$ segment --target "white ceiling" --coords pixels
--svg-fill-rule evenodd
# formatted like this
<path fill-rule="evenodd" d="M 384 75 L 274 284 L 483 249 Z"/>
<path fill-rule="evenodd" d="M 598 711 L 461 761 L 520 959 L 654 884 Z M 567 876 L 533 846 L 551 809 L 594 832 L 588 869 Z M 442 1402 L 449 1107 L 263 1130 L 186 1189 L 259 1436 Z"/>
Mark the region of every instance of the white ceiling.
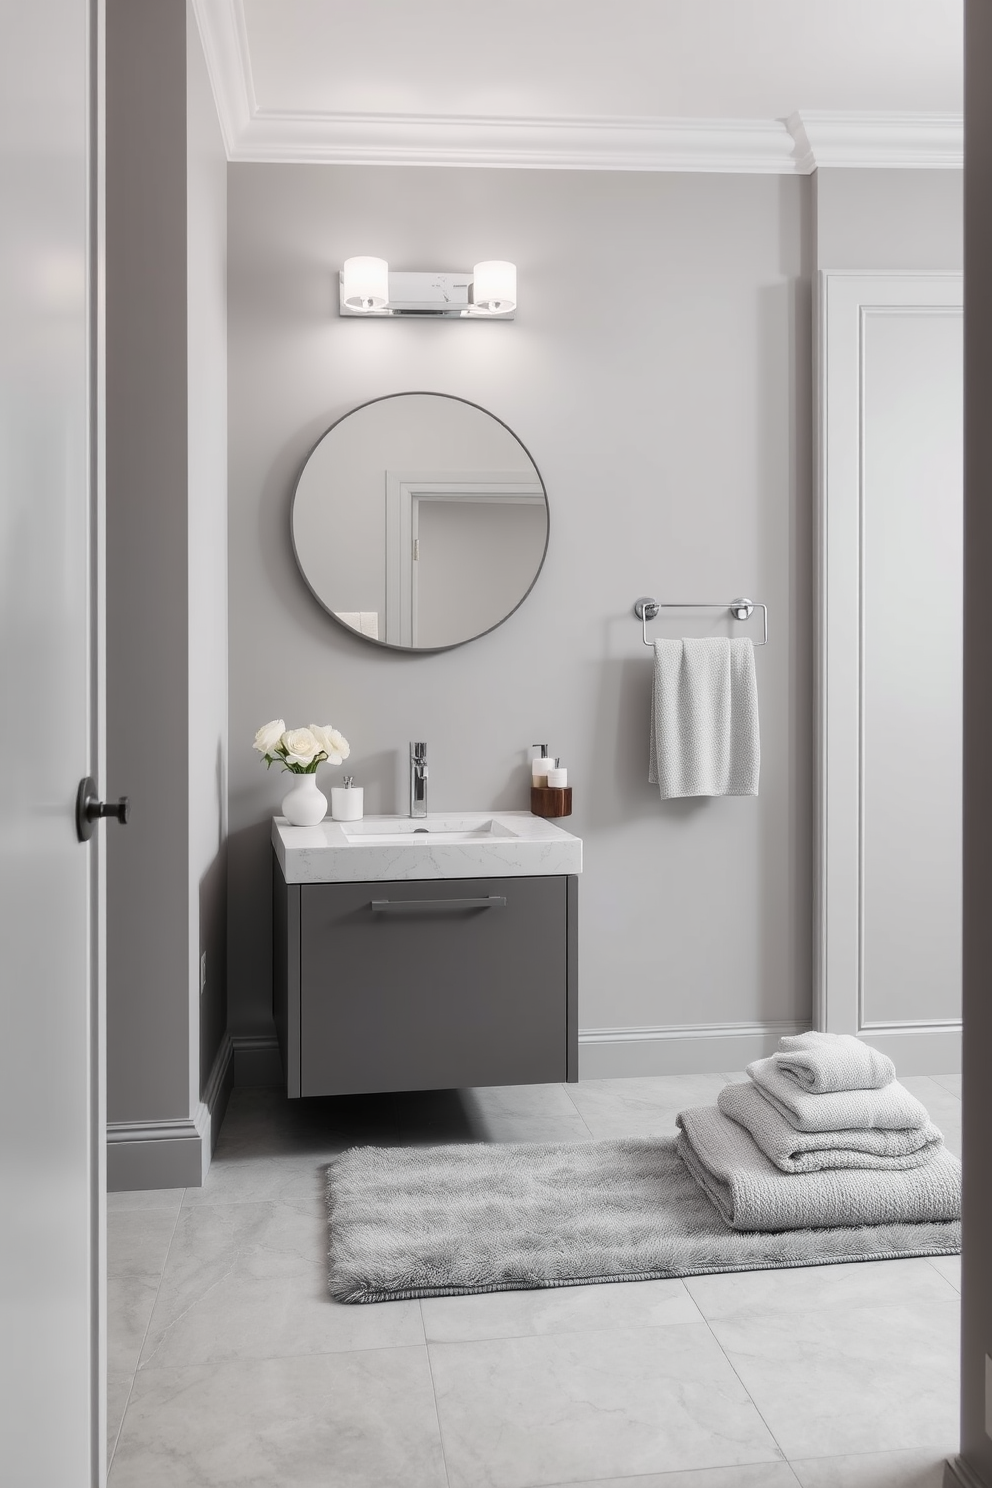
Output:
<path fill-rule="evenodd" d="M 962 0 L 487 0 L 244 0 L 247 39 L 257 103 L 265 110 L 360 113 L 686 117 L 784 118 L 796 110 L 960 111 L 962 104 Z"/>
<path fill-rule="evenodd" d="M 820 163 L 960 165 L 962 99 L 962 0 L 486 0 L 194 0 L 231 158 L 660 169 L 808 170 Z"/>

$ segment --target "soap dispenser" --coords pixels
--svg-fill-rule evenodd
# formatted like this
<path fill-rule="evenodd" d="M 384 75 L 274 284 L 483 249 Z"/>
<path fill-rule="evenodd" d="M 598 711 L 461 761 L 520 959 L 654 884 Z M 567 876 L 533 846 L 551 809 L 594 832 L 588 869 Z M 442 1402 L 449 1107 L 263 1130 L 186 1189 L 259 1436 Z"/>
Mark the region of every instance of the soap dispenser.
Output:
<path fill-rule="evenodd" d="M 532 787 L 542 788 L 547 786 L 548 769 L 557 762 L 549 757 L 547 744 L 542 743 L 531 746 L 540 750 L 540 754 L 532 759 Z"/>
<path fill-rule="evenodd" d="M 345 776 L 342 787 L 331 787 L 331 811 L 332 821 L 357 821 L 363 818 L 363 787 L 355 788 L 353 776 Z"/>

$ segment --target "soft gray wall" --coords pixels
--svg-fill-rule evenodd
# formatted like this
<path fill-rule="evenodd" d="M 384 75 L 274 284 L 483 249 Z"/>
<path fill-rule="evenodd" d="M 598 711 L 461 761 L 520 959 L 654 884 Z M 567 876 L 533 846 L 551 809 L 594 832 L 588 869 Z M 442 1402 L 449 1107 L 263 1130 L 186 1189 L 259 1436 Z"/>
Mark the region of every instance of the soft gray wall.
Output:
<path fill-rule="evenodd" d="M 226 161 L 195 22 L 185 0 L 108 0 L 107 19 L 107 793 L 131 795 L 132 821 L 108 832 L 107 961 L 108 1120 L 119 1129 L 156 1121 L 175 1124 L 172 1139 L 112 1140 L 107 1163 L 111 1188 L 199 1182 L 203 1157 L 196 1115 L 204 1080 L 226 1027 L 224 838 L 226 830 L 227 624 L 226 559 Z M 199 998 L 199 955 L 208 949 L 208 995 Z"/>
<path fill-rule="evenodd" d="M 964 924 L 963 1154 L 964 1163 L 962 1291 L 962 1453 L 977 1483 L 992 1485 L 992 1446 L 988 1375 L 992 1344 L 992 1126 L 990 1119 L 989 1069 L 992 1064 L 992 915 L 988 912 L 992 896 L 992 786 L 988 766 L 992 737 L 992 637 L 985 598 L 992 553 L 992 424 L 988 412 L 992 395 L 992 294 L 987 267 L 992 259 L 992 92 L 992 6 L 988 0 L 966 0 L 966 132 L 967 136 L 965 269 L 965 723 Z"/>
<path fill-rule="evenodd" d="M 931 169 L 911 170 L 896 169 L 880 170 L 825 168 L 813 175 L 818 268 L 832 270 L 961 269 L 963 250 L 963 173 L 958 170 Z"/>
<path fill-rule="evenodd" d="M 250 751 L 254 730 L 268 718 L 332 720 L 353 742 L 350 764 L 370 812 L 404 810 L 407 740 L 430 741 L 431 809 L 527 807 L 529 743 L 544 739 L 569 768 L 586 865 L 581 888 L 580 1023 L 586 1030 L 804 1021 L 810 1016 L 811 825 L 810 268 L 809 181 L 798 178 L 668 174 L 487 171 L 233 164 L 229 169 L 230 578 L 230 1020 L 233 1034 L 266 1035 L 270 1022 L 269 819 L 286 787 Z M 393 655 L 352 637 L 319 610 L 295 568 L 288 533 L 289 500 L 302 461 L 323 428 L 361 401 L 408 387 L 455 393 L 487 406 L 519 434 L 539 465 L 550 495 L 551 531 L 547 563 L 533 594 L 507 624 L 469 647 L 430 657 Z M 643 592 L 678 601 L 749 595 L 770 605 L 770 645 L 757 653 L 762 732 L 761 797 L 662 803 L 646 781 L 650 663 L 630 607 Z M 399 268 L 465 267 L 486 256 L 517 262 L 521 301 L 516 324 L 369 322 L 336 316 L 336 271 L 347 255 L 374 251 Z M 665 1068 L 682 1043 L 585 1045 L 585 1070 Z M 657 634 L 727 634 L 727 618 L 698 613 L 654 627 Z M 725 1045 L 700 1040 L 701 1068 L 730 1056 Z"/>
<path fill-rule="evenodd" d="M 200 1034 L 190 1048 L 192 1100 L 200 1097 L 226 1029 L 227 641 L 227 302 L 226 153 L 215 109 L 204 56 L 191 5 L 187 0 L 187 231 L 188 448 L 188 615 L 189 767 L 188 976 L 192 1025 Z M 200 955 L 207 957 L 205 991 L 200 996 Z"/>
<path fill-rule="evenodd" d="M 112 1123 L 189 1116 L 188 882 L 189 844 L 187 513 L 186 0 L 106 0 L 106 338 L 107 794 L 131 796 L 131 822 L 107 831 L 107 1056 L 108 1118 Z"/>

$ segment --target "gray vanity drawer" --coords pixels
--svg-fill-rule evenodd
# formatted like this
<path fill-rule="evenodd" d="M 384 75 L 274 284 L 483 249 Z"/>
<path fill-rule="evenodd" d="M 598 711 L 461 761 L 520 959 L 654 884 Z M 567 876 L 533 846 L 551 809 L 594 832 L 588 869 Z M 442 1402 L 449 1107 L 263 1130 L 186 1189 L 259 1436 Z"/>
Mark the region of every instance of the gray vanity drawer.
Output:
<path fill-rule="evenodd" d="M 575 961 L 577 880 L 566 876 L 378 883 L 285 885 L 276 870 L 276 1018 L 290 1095 L 304 1096 L 561 1081 L 576 1078 Z"/>
<path fill-rule="evenodd" d="M 566 1079 L 566 882 L 561 877 L 301 886 L 301 1091 L 302 1095 L 554 1081 Z"/>

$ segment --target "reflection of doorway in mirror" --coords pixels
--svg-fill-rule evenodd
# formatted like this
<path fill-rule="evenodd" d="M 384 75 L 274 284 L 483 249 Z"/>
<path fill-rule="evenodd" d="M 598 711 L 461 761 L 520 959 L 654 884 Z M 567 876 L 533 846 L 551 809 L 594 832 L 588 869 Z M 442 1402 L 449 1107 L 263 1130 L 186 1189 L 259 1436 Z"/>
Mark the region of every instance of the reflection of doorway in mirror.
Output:
<path fill-rule="evenodd" d="M 444 472 L 439 475 L 387 473 L 387 509 L 386 640 L 391 644 L 426 649 L 448 646 L 493 628 L 524 599 L 539 570 L 547 542 L 547 508 L 542 485 L 525 472 Z"/>

